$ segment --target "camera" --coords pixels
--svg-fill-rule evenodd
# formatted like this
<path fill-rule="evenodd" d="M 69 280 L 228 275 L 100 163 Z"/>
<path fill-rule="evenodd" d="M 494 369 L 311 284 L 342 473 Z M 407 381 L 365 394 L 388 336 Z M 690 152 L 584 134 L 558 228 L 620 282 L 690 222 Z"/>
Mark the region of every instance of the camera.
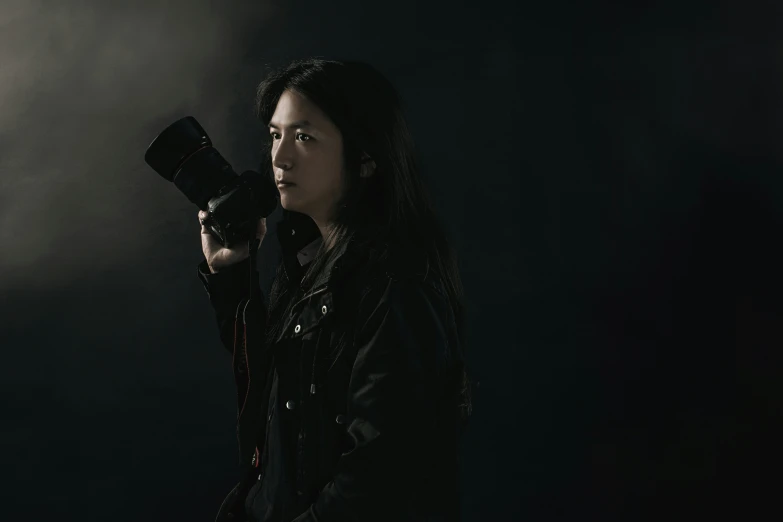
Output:
<path fill-rule="evenodd" d="M 258 219 L 269 215 L 276 209 L 278 193 L 273 180 L 254 171 L 245 171 L 239 176 L 214 147 L 209 137 L 194 117 L 188 116 L 176 121 L 160 133 L 149 146 L 145 155 L 145 162 L 166 180 L 171 182 L 193 203 L 200 209 L 208 212 L 208 217 L 204 221 L 204 227 L 227 249 L 237 243 L 255 238 Z"/>

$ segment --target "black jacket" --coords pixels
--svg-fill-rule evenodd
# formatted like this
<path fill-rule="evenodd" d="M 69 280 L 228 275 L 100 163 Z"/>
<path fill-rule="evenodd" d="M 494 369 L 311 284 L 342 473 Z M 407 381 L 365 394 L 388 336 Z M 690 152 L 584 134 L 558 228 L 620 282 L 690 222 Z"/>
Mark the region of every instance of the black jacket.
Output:
<path fill-rule="evenodd" d="M 232 355 L 237 392 L 237 434 L 240 464 L 240 481 L 224 500 L 215 521 L 454 521 L 459 520 L 458 444 L 461 428 L 457 407 L 462 358 L 454 317 L 441 282 L 421 256 L 399 251 L 378 257 L 384 249 L 352 245 L 344 249 L 335 263 L 327 268 L 308 292 L 297 288 L 304 270 L 302 249 L 321 238 L 317 228 L 286 220 L 279 223 L 277 235 L 283 251 L 282 268 L 272 288 L 273 297 L 282 283 L 296 289 L 294 310 L 281 320 L 282 330 L 269 342 L 264 341 L 269 315 L 269 303 L 261 291 L 253 258 L 211 275 L 204 261 L 198 271 L 214 308 L 222 342 Z"/>

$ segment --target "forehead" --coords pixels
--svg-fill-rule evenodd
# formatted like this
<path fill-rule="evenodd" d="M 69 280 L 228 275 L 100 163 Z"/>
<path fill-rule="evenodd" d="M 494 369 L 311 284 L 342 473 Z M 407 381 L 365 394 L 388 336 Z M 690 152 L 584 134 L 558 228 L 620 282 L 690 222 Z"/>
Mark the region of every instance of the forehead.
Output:
<path fill-rule="evenodd" d="M 329 123 L 328 119 L 321 109 L 307 98 L 294 91 L 285 90 L 279 100 L 270 122 L 270 126 L 281 127 L 289 126 L 293 123 L 307 123 L 311 126 L 323 126 Z"/>

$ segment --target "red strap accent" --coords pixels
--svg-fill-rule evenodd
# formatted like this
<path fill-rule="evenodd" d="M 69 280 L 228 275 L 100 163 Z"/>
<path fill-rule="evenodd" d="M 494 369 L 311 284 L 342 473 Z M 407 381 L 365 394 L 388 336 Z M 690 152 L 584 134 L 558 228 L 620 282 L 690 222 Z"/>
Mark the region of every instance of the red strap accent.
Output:
<path fill-rule="evenodd" d="M 250 382 L 251 375 L 250 374 L 250 370 L 247 358 L 247 325 L 245 324 L 243 328 L 243 343 L 247 381 L 245 393 L 245 396 L 242 407 L 240 411 L 239 416 L 241 416 L 247 403 L 247 399 L 249 394 Z"/>
<path fill-rule="evenodd" d="M 238 316 L 235 316 L 234 328 L 233 351 L 232 358 L 236 358 L 237 337 Z"/>
<path fill-rule="evenodd" d="M 257 447 L 255 449 L 255 466 L 257 469 L 260 465 L 260 460 L 259 451 Z"/>

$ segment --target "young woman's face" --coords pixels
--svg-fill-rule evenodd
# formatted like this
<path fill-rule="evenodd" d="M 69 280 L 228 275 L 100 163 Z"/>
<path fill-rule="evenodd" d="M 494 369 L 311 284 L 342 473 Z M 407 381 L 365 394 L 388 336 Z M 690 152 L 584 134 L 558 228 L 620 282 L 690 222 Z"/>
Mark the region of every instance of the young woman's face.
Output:
<path fill-rule="evenodd" d="M 302 213 L 309 216 L 321 227 L 330 222 L 333 210 L 342 192 L 344 167 L 343 160 L 343 144 L 341 132 L 316 105 L 297 93 L 287 90 L 281 95 L 268 127 L 272 138 L 271 158 L 276 182 L 279 188 L 281 205 L 284 209 Z M 281 185 L 284 181 L 292 185 Z"/>

